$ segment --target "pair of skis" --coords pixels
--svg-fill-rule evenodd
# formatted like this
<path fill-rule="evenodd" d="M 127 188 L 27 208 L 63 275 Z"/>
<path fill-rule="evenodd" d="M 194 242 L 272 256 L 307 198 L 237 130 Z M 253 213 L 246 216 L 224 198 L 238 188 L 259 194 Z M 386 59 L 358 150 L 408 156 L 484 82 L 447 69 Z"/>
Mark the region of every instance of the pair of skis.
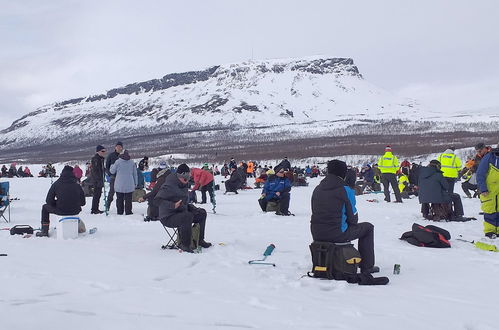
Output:
<path fill-rule="evenodd" d="M 481 241 L 469 240 L 465 239 L 462 235 L 459 235 L 459 238 L 456 239 L 459 241 L 465 242 L 473 244 L 476 248 L 486 251 L 495 252 L 499 252 L 499 250 L 496 245 L 492 244 L 489 244 Z"/>

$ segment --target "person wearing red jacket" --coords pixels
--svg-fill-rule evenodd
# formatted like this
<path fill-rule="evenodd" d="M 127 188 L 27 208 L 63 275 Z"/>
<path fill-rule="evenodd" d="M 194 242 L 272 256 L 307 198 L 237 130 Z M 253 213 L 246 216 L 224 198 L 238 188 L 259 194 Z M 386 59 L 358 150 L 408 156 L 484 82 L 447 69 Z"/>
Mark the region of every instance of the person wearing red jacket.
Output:
<path fill-rule="evenodd" d="M 214 194 L 214 184 L 213 182 L 214 178 L 213 174 L 208 171 L 202 169 L 196 168 L 191 168 L 191 175 L 194 181 L 194 185 L 191 191 L 200 190 L 202 194 L 202 199 L 201 204 L 206 204 L 207 202 L 206 192 L 209 192 L 210 196 L 210 202 L 213 203 L 215 199 Z"/>
<path fill-rule="evenodd" d="M 73 169 L 73 174 L 79 183 L 83 175 L 83 171 L 82 170 L 79 166 L 80 165 L 75 165 Z"/>

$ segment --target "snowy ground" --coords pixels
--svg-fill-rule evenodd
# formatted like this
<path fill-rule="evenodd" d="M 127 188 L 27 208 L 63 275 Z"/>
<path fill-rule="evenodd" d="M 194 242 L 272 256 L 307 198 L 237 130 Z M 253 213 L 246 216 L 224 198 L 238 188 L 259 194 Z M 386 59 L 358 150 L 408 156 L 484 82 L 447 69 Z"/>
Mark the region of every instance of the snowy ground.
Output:
<path fill-rule="evenodd" d="M 419 205 L 415 199 L 402 204 L 370 203 L 367 199 L 382 199 L 382 195 L 365 195 L 358 198 L 359 219 L 374 222 L 377 264 L 381 267 L 381 276 L 390 276 L 390 285 L 367 287 L 336 281 L 324 281 L 301 276 L 311 269 L 309 246 L 311 239 L 309 228 L 311 192 L 320 179 L 312 179 L 309 187 L 295 188 L 292 192 L 291 210 L 296 217 L 284 217 L 261 213 L 257 204 L 258 190 L 243 191 L 238 195 L 218 195 L 218 215 L 208 214 L 206 239 L 215 245 L 199 254 L 188 254 L 159 248 L 167 239 L 159 222 L 142 222 L 147 204 L 134 204 L 134 216 L 118 216 L 114 207 L 109 217 L 102 215 L 90 215 L 90 197 L 81 215 L 88 228 L 99 227 L 95 235 L 65 241 L 49 238 L 10 236 L 8 231 L 0 231 L 0 253 L 8 253 L 8 257 L 0 257 L 0 309 L 1 329 L 237 329 L 243 328 L 268 329 L 432 329 L 499 329 L 498 321 L 492 310 L 499 300 L 495 283 L 499 273 L 499 254 L 478 250 L 470 244 L 452 240 L 452 249 L 417 248 L 397 239 L 415 223 L 429 224 L 419 216 Z M 39 228 L 40 209 L 50 184 L 50 179 L 11 179 L 11 196 L 21 198 L 12 204 L 12 224 L 28 224 Z M 439 223 L 455 237 L 462 232 L 471 238 L 481 238 L 482 230 L 478 200 L 463 199 L 466 216 L 476 216 L 480 220 L 466 223 Z M 276 263 L 278 267 L 249 265 L 247 260 L 259 258 L 270 242 L 277 246 L 269 260 Z M 401 275 L 391 275 L 395 263 L 401 264 Z"/>

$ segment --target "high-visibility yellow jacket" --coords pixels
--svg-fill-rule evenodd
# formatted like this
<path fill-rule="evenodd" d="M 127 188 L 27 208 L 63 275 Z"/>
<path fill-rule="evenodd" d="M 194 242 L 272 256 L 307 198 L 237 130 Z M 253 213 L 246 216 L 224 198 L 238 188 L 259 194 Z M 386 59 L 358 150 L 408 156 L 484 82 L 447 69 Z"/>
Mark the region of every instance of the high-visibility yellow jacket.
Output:
<path fill-rule="evenodd" d="M 399 187 L 399 191 L 401 192 L 405 190 L 406 184 L 405 183 L 409 184 L 409 180 L 407 175 L 403 174 L 405 175 L 400 176 L 398 181 Z"/>
<path fill-rule="evenodd" d="M 392 152 L 386 152 L 383 156 L 378 159 L 378 167 L 382 174 L 383 173 L 391 173 L 395 174 L 397 171 L 399 167 L 399 162 L 396 156 L 393 155 Z"/>
<path fill-rule="evenodd" d="M 458 177 L 458 173 L 462 166 L 461 160 L 455 154 L 451 153 L 441 153 L 443 154 L 439 155 L 438 160 L 441 164 L 441 171 L 443 172 L 443 176 L 445 177 L 452 178 L 456 178 Z"/>

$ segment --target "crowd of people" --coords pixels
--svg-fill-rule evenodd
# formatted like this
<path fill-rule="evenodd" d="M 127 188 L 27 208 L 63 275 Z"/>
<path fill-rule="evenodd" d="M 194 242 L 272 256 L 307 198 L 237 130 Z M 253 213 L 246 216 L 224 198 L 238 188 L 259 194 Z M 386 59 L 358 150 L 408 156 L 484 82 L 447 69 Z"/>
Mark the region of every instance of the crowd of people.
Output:
<path fill-rule="evenodd" d="M 233 158 L 220 169 L 215 165 L 210 166 L 206 163 L 199 168 L 191 168 L 185 163 L 173 168 L 163 160 L 158 167 L 149 169 L 149 158 L 145 157 L 136 164 L 128 150 L 124 149 L 123 143 L 117 142 L 110 154 L 103 145 L 97 146 L 95 154 L 87 165 L 84 181 L 80 184 L 84 172 L 77 166 L 64 166 L 59 178 L 51 187 L 42 210 L 42 225 L 41 236 L 48 236 L 49 214 L 68 215 L 78 214 L 85 203 L 85 193 L 81 187 L 86 181 L 91 187 L 92 202 L 91 214 L 108 213 L 116 194 L 116 214 L 121 215 L 133 214 L 133 201 L 148 203 L 146 221 L 160 221 L 164 226 L 179 228 L 180 248 L 191 253 L 190 240 L 193 224 L 199 224 L 199 246 L 206 248 L 212 245 L 205 240 L 207 214 L 204 209 L 194 206 L 196 191 L 200 191 L 202 196 L 200 204 L 208 203 L 208 195 L 215 211 L 216 204 L 215 191 L 220 188 L 215 183 L 215 175 L 222 175 L 226 193 L 238 194 L 238 190 L 254 188 L 248 186 L 248 178 L 255 178 L 255 188 L 262 189 L 258 202 L 261 211 L 290 217 L 291 189 L 307 178 L 326 176 L 314 190 L 312 197 L 311 233 L 314 240 L 338 243 L 359 239 L 359 250 L 362 256 L 361 271 L 369 273 L 376 269 L 374 262 L 374 226 L 366 222 L 359 224 L 355 196 L 360 194 L 383 193 L 385 202 L 390 203 L 394 194 L 394 203 L 403 203 L 404 199 L 418 197 L 422 216 L 429 220 L 466 221 L 461 196 L 454 191 L 456 182 L 462 179 L 462 188 L 467 198 L 480 197 L 484 214 L 484 234 L 492 239 L 499 235 L 499 218 L 497 198 L 499 190 L 499 151 L 479 142 L 475 147 L 476 154 L 463 163 L 453 147 L 449 147 L 425 166 L 406 160 L 400 163 L 391 147 L 387 146 L 377 162 L 356 167 L 337 160 L 329 161 L 326 168 L 322 170 L 316 165 L 292 166 L 287 156 L 274 167 L 260 164 L 255 161 L 237 163 Z M 17 169 L 15 162 L 10 168 L 2 167 L 2 176 L 13 177 L 30 170 L 26 167 Z M 44 169 L 50 176 L 55 175 L 55 168 L 49 163 Z M 104 211 L 100 207 L 101 197 L 104 192 Z M 145 183 L 144 173 L 150 175 L 149 184 Z M 137 190 L 144 191 L 139 197 L 134 197 Z M 109 182 L 109 191 L 105 190 L 105 181 Z"/>

